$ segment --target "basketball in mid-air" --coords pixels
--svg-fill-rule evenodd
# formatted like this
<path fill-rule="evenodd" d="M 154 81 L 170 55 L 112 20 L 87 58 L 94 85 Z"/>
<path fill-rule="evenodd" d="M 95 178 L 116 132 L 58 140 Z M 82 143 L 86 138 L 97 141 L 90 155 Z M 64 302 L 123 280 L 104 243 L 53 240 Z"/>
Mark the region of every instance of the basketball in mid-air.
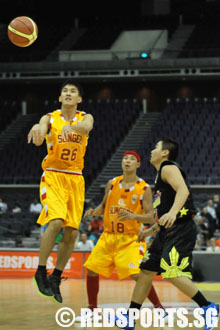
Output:
<path fill-rule="evenodd" d="M 38 28 L 35 22 L 29 17 L 24 16 L 20 16 L 12 20 L 8 26 L 8 36 L 11 42 L 15 45 L 21 47 L 26 47 L 31 45 L 37 39 L 38 33 Z"/>

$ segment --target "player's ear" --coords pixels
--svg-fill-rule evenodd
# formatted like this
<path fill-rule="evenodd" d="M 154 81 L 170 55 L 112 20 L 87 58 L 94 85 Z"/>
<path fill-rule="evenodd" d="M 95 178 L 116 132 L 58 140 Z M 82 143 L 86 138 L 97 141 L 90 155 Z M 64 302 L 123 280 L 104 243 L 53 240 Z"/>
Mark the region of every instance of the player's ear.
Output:
<path fill-rule="evenodd" d="M 61 102 L 61 96 L 59 96 L 59 102 Z"/>
<path fill-rule="evenodd" d="M 141 163 L 139 162 L 137 162 L 137 167 L 138 169 L 141 165 Z"/>
<path fill-rule="evenodd" d="M 169 156 L 169 150 L 167 149 L 163 150 L 162 151 L 163 156 L 168 158 Z"/>
<path fill-rule="evenodd" d="M 82 97 L 80 95 L 78 98 L 78 103 L 81 103 L 82 101 Z"/>

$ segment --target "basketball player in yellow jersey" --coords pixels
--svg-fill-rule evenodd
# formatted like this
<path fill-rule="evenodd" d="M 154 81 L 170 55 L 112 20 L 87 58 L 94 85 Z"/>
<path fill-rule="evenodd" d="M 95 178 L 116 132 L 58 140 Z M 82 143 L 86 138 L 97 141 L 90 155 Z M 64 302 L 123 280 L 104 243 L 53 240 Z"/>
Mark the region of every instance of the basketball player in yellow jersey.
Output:
<path fill-rule="evenodd" d="M 84 265 L 87 269 L 87 289 L 89 308 L 92 310 L 97 307 L 97 300 L 99 288 L 99 280 L 98 273 L 109 278 L 115 268 L 120 280 L 130 277 L 137 281 L 140 271 L 139 266 L 144 254 L 146 248 L 146 244 L 142 242 L 138 243 L 137 240 L 140 229 L 143 223 L 147 223 L 151 224 L 155 223 L 151 188 L 144 180 L 138 177 L 136 173 L 137 169 L 140 165 L 140 157 L 135 151 L 128 151 L 123 154 L 122 165 L 123 175 L 110 180 L 106 186 L 105 193 L 103 200 L 95 209 L 90 209 L 86 211 L 84 218 L 91 216 L 99 216 L 104 214 L 104 231 L 98 241 Z M 163 308 L 153 286 L 148 297 L 155 307 Z M 82 317 L 78 316 L 75 322 L 80 322 Z"/>
<path fill-rule="evenodd" d="M 84 179 L 82 175 L 82 171 L 84 166 L 84 159 L 89 133 L 93 127 L 93 117 L 89 114 L 77 110 L 78 103 L 82 102 L 82 94 L 80 85 L 74 81 L 68 81 L 62 86 L 59 100 L 61 103 L 61 108 L 43 116 L 40 120 L 39 124 L 33 126 L 28 135 L 28 143 L 33 142 L 36 146 L 40 146 L 46 137 L 48 155 L 44 159 L 42 163 L 43 173 L 40 186 L 40 195 L 43 208 L 37 222 L 41 225 L 49 224 L 43 236 L 40 247 L 39 265 L 34 278 L 34 282 L 37 286 L 39 293 L 44 296 L 51 297 L 57 302 L 62 303 L 62 298 L 59 287 L 61 280 L 61 274 L 67 263 L 73 249 L 82 215 L 84 204 Z M 58 246 L 56 266 L 51 276 L 47 278 L 46 267 L 47 260 L 55 244 L 56 238 L 62 227 L 64 227 L 64 235 Z"/>

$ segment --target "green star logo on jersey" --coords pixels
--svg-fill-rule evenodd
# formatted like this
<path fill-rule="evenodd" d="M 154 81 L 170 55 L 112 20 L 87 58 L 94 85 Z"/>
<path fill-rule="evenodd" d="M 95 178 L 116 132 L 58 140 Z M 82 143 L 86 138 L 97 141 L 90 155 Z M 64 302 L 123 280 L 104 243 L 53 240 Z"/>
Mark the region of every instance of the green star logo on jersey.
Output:
<path fill-rule="evenodd" d="M 190 209 L 186 209 L 184 206 L 179 212 L 180 212 L 180 218 L 182 218 L 185 214 L 186 216 L 189 210 Z"/>

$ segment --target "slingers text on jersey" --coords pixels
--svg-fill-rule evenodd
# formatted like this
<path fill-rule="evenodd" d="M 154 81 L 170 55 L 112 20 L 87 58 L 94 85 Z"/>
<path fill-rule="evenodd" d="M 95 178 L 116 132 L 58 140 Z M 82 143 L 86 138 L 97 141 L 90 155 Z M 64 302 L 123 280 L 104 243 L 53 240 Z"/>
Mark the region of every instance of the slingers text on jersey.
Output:
<path fill-rule="evenodd" d="M 83 140 L 81 135 L 74 133 L 70 134 L 69 134 L 67 139 L 63 138 L 61 134 L 60 133 L 57 137 L 58 139 L 58 143 L 74 142 L 77 143 L 82 144 Z"/>

